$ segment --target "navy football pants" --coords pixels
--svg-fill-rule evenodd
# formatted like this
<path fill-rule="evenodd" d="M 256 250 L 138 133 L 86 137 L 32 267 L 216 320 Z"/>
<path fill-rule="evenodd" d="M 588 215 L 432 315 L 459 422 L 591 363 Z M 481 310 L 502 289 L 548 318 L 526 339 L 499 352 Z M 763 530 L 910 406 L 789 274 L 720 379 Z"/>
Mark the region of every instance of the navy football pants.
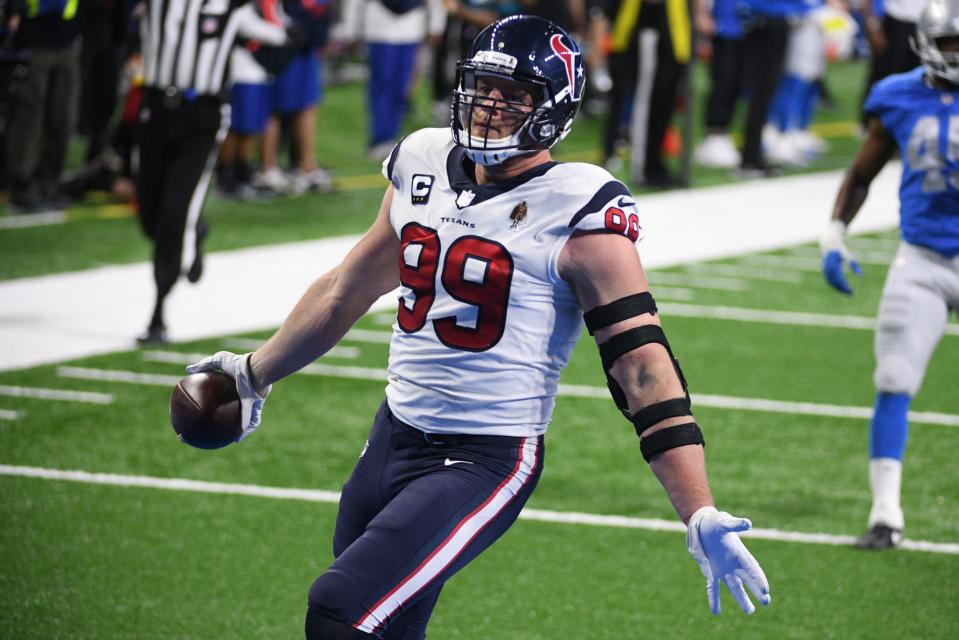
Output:
<path fill-rule="evenodd" d="M 513 524 L 536 485 L 543 466 L 543 437 L 529 437 L 428 435 L 395 419 L 385 401 L 376 415 L 367 447 L 343 489 L 334 537 L 334 563 L 313 583 L 308 600 L 311 611 L 346 623 L 377 638 L 412 640 L 424 638 L 426 626 L 444 582 L 501 536 Z"/>

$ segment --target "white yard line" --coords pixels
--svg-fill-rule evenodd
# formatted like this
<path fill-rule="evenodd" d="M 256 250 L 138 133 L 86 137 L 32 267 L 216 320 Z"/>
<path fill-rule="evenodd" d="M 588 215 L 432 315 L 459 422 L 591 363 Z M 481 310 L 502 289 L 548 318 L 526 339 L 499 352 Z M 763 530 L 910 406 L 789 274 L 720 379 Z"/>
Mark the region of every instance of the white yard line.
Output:
<path fill-rule="evenodd" d="M 679 303 L 664 303 L 659 305 L 660 311 L 669 316 L 676 316 L 788 325 L 838 328 L 874 331 L 877 320 L 873 317 L 767 310 L 719 306 L 704 306 Z M 952 323 L 945 328 L 945 334 L 949 336 L 959 335 L 959 325 Z"/>
<path fill-rule="evenodd" d="M 715 275 L 750 280 L 767 281 L 794 284 L 800 284 L 803 280 L 802 274 L 791 271 L 772 271 L 765 268 L 761 269 L 725 264 L 701 264 L 697 263 L 688 265 L 682 268 L 689 273 Z"/>
<path fill-rule="evenodd" d="M 695 298 L 695 294 L 691 289 L 678 287 L 658 286 L 655 289 L 657 299 L 663 299 L 687 301 L 691 301 Z"/>
<path fill-rule="evenodd" d="M 143 385 L 168 387 L 172 390 L 183 376 L 141 373 L 129 371 L 123 371 L 67 366 L 57 367 L 57 375 L 64 378 L 130 383 Z M 190 359 L 190 364 L 197 359 Z"/>
<path fill-rule="evenodd" d="M 106 405 L 112 403 L 114 398 L 111 394 L 53 389 L 0 385 L 0 395 L 6 396 L 45 400 L 71 401 L 76 402 Z"/>
<path fill-rule="evenodd" d="M 691 394 L 694 406 L 733 410 L 739 410 L 839 418 L 853 418 L 867 420 L 872 416 L 872 408 L 851 406 L 700 394 Z M 172 387 L 181 379 L 175 376 L 64 366 L 56 370 L 63 377 Z M 302 369 L 300 373 L 338 378 L 386 382 L 388 370 L 376 367 L 344 366 L 315 363 Z M 605 387 L 587 385 L 559 384 L 558 395 L 565 396 L 602 399 L 609 399 L 609 390 Z M 911 423 L 951 426 L 959 426 L 959 415 L 931 412 L 910 411 L 909 418 Z M 163 352 L 163 362 L 194 363 L 201 354 L 191 353 Z"/>
<path fill-rule="evenodd" d="M 357 347 L 343 346 L 337 345 L 328 350 L 324 355 L 323 358 L 356 359 L 361 355 L 361 349 Z M 257 349 L 264 344 L 264 340 L 236 338 L 232 338 L 225 341 L 225 343 L 228 347 L 246 351 L 252 351 Z"/>
<path fill-rule="evenodd" d="M 392 331 L 380 331 L 357 329 L 350 329 L 342 340 L 346 341 L 350 341 L 380 344 L 389 344 L 392 338 Z M 390 317 L 395 319 L 395 315 Z"/>
<path fill-rule="evenodd" d="M 864 250 L 852 250 L 855 258 L 859 264 L 876 265 L 889 267 L 895 255 L 896 251 L 884 251 Z M 820 250 L 816 247 L 805 245 L 788 250 L 788 255 L 796 257 L 812 258 L 818 260 L 821 268 L 821 255 Z"/>
<path fill-rule="evenodd" d="M 652 271 L 647 274 L 650 284 L 654 285 L 654 291 L 658 291 L 658 285 L 675 285 L 698 289 L 705 289 L 727 291 L 746 291 L 749 287 L 749 281 L 742 279 L 689 275 L 680 273 L 668 273 Z"/>
<path fill-rule="evenodd" d="M 0 420 L 11 421 L 15 421 L 19 419 L 23 414 L 23 412 L 15 411 L 14 410 L 0 409 Z"/>
<path fill-rule="evenodd" d="M 19 466 L 0 465 L 0 475 L 123 487 L 143 488 L 227 495 L 240 495 L 252 497 L 334 504 L 339 502 L 340 493 L 329 491 L 201 481 L 176 478 L 162 478 Z M 519 517 L 524 520 L 564 524 L 572 524 L 685 533 L 687 527 L 677 521 L 575 512 L 567 512 L 525 508 Z M 832 534 L 795 532 L 757 528 L 745 533 L 744 537 L 786 542 L 840 546 L 852 545 L 855 537 Z M 959 544 L 904 540 L 901 549 L 906 550 L 955 555 L 959 554 Z"/>

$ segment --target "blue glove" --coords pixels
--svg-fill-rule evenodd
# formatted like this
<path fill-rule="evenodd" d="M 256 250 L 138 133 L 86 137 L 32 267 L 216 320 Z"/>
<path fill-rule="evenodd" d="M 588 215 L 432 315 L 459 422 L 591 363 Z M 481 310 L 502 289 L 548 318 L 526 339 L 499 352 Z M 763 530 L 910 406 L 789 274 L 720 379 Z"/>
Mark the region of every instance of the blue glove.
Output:
<path fill-rule="evenodd" d="M 850 269 L 857 277 L 863 272 L 844 242 L 847 231 L 847 225 L 842 220 L 832 219 L 820 239 L 819 244 L 822 257 L 822 270 L 827 283 L 838 291 L 847 295 L 852 295 L 852 290 L 848 283 L 844 270 L 844 262 L 848 261 Z"/>
<path fill-rule="evenodd" d="M 823 274 L 828 284 L 840 292 L 851 296 L 853 292 L 844 274 L 843 263 L 847 260 L 840 251 L 834 250 L 826 253 L 823 257 L 822 268 Z M 850 257 L 848 259 L 851 272 L 857 276 L 862 275 L 862 270 L 856 261 Z"/>

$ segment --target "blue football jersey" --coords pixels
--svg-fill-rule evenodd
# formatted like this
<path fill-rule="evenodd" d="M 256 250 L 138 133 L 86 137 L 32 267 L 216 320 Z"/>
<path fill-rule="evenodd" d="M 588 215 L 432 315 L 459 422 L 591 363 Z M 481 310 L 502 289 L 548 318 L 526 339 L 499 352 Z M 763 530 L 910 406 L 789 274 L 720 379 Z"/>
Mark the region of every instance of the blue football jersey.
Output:
<path fill-rule="evenodd" d="M 865 112 L 879 117 L 883 125 L 895 139 L 901 151 L 903 170 L 900 186 L 900 225 L 903 237 L 909 243 L 927 247 L 949 257 L 959 255 L 959 90 L 949 91 L 929 86 L 925 81 L 923 66 L 909 72 L 888 77 L 874 86 L 865 103 Z"/>

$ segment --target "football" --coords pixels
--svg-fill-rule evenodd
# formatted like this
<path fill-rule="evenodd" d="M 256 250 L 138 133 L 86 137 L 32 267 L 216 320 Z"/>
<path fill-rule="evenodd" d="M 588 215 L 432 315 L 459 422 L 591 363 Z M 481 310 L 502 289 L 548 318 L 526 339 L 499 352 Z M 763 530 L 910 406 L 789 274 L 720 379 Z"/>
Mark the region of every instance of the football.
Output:
<path fill-rule="evenodd" d="M 170 415 L 173 428 L 181 441 L 194 447 L 204 449 L 217 449 L 234 442 L 241 434 L 241 405 L 233 377 L 218 371 L 193 374 L 182 378 L 173 390 L 170 402 Z"/>

